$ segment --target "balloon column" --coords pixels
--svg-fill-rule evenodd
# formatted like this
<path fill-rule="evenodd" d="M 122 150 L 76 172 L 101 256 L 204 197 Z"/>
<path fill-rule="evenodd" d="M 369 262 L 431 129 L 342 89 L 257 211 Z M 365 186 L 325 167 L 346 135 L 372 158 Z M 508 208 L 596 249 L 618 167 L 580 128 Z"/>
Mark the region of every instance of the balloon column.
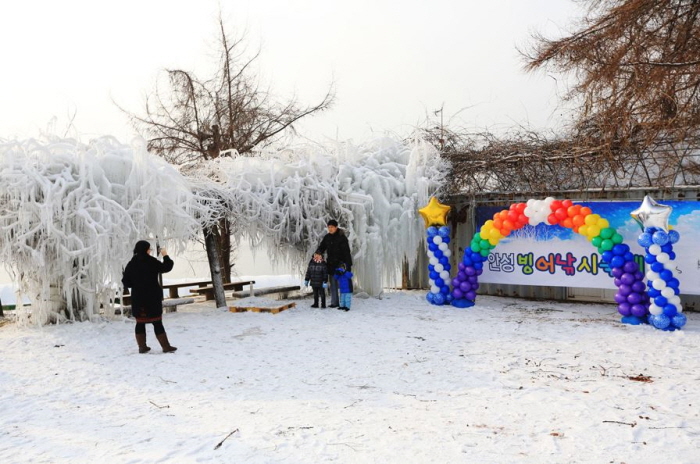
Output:
<path fill-rule="evenodd" d="M 668 221 L 672 207 L 659 204 L 649 196 L 645 196 L 642 205 L 631 214 L 641 227 L 643 232 L 638 238 L 638 242 L 646 251 L 645 261 L 650 268 L 646 275 L 648 288 L 647 293 L 650 299 L 648 322 L 656 328 L 664 330 L 673 330 L 682 328 L 686 324 L 687 318 L 683 313 L 679 293 L 679 280 L 675 277 L 672 263 L 676 257 L 672 246 L 680 240 L 680 234 L 674 230 L 669 230 Z"/>
<path fill-rule="evenodd" d="M 446 218 L 451 208 L 442 204 L 432 196 L 428 205 L 419 211 L 425 222 L 427 238 L 429 264 L 430 290 L 426 297 L 431 304 L 440 305 L 451 303 L 453 298 L 450 291 L 450 272 L 451 266 L 449 260 L 451 253 L 448 244 L 450 240 L 450 229 L 446 224 Z"/>

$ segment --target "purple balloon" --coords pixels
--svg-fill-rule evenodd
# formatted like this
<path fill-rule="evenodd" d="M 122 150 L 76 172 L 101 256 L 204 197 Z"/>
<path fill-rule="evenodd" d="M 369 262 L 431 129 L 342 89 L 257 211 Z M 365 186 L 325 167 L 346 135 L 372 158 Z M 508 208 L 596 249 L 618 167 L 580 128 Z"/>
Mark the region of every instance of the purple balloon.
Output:
<path fill-rule="evenodd" d="M 453 289 L 452 294 L 453 295 L 455 299 L 460 299 L 464 297 L 464 295 L 462 291 L 458 288 L 454 288 L 456 289 Z"/>
<path fill-rule="evenodd" d="M 457 287 L 460 285 L 461 281 L 460 279 L 456 277 L 457 278 L 452 279 L 452 286 L 456 288 Z"/>
<path fill-rule="evenodd" d="M 623 274 L 623 270 L 619 267 L 613 267 L 611 272 L 613 276 L 618 278 Z"/>
<path fill-rule="evenodd" d="M 627 273 L 633 273 L 638 270 L 639 270 L 639 268 L 636 262 L 632 261 L 627 261 L 624 265 L 623 267 L 623 271 Z"/>
<path fill-rule="evenodd" d="M 623 295 L 619 292 L 615 294 L 614 299 L 616 303 L 621 304 L 626 303 L 627 300 L 626 295 Z"/>
<path fill-rule="evenodd" d="M 631 305 L 631 314 L 634 316 L 638 317 L 642 317 L 647 314 L 647 309 L 645 305 L 641 304 L 635 304 Z"/>
<path fill-rule="evenodd" d="M 472 266 L 467 266 L 465 269 L 465 274 L 468 276 L 472 276 L 476 274 L 476 271 L 474 267 Z"/>
<path fill-rule="evenodd" d="M 464 294 L 464 298 L 468 299 L 466 300 L 474 301 L 476 297 L 476 292 L 472 290 Z"/>
<path fill-rule="evenodd" d="M 625 297 L 629 296 L 632 292 L 631 286 L 626 284 L 621 284 L 619 287 L 619 292 L 620 294 L 625 296 Z"/>
<path fill-rule="evenodd" d="M 478 282 L 478 276 L 474 275 L 475 276 L 469 276 L 467 279 L 470 283 L 474 283 Z"/>
<path fill-rule="evenodd" d="M 621 315 L 626 316 L 632 315 L 631 314 L 631 306 L 628 302 L 623 302 L 618 305 L 618 311 Z"/>
<path fill-rule="evenodd" d="M 466 266 L 461 262 L 459 263 L 458 264 L 458 269 L 459 271 L 463 271 L 464 270 Z"/>
<path fill-rule="evenodd" d="M 633 292 L 640 293 L 640 294 L 645 292 L 646 288 L 646 284 L 642 281 L 641 280 L 637 280 L 632 284 L 631 288 Z"/>
<path fill-rule="evenodd" d="M 622 281 L 618 278 L 614 278 L 614 280 L 613 281 L 615 286 L 618 287 L 622 284 Z"/>
<path fill-rule="evenodd" d="M 468 282 L 462 282 L 461 284 L 460 282 L 459 289 L 463 292 L 468 292 L 470 289 L 471 291 L 471 284 Z"/>
<path fill-rule="evenodd" d="M 482 275 L 483 271 L 483 268 L 478 268 L 480 269 L 477 269 L 476 275 L 478 276 Z"/>
<path fill-rule="evenodd" d="M 467 279 L 467 274 L 464 272 L 458 272 L 457 277 L 461 281 L 463 281 Z"/>
<path fill-rule="evenodd" d="M 628 285 L 632 285 L 636 280 L 633 274 L 628 273 L 624 273 L 620 278 L 621 283 L 624 284 Z"/>
<path fill-rule="evenodd" d="M 645 275 L 642 271 L 637 270 L 634 274 L 636 280 L 641 281 L 644 279 Z"/>
<path fill-rule="evenodd" d="M 632 292 L 634 293 L 630 293 L 627 297 L 627 301 L 633 305 L 636 304 L 642 303 L 643 299 L 642 295 L 640 293 Z"/>

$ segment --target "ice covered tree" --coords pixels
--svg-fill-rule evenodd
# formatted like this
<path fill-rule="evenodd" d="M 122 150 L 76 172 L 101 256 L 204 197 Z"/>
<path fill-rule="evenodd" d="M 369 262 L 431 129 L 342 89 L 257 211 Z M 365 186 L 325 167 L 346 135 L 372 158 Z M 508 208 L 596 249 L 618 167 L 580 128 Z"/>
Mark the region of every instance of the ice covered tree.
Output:
<path fill-rule="evenodd" d="M 18 302 L 26 295 L 32 303 L 30 311 L 20 311 L 23 320 L 39 323 L 92 319 L 103 308 L 109 315 L 114 297 L 120 294 L 122 269 L 131 257 L 136 240 L 160 238 L 175 252 L 184 249 L 186 243 L 199 233 L 204 225 L 217 221 L 216 212 L 210 208 L 208 199 L 194 193 L 189 182 L 165 161 L 147 152 L 145 144 L 125 145 L 110 137 L 103 137 L 86 144 L 68 139 L 9 141 L 0 144 L 0 258 L 18 283 Z"/>
<path fill-rule="evenodd" d="M 254 154 L 253 149 L 265 146 L 299 120 L 329 107 L 333 99 L 332 87 L 316 104 L 303 105 L 295 97 L 285 101 L 276 98 L 269 89 L 263 87 L 254 69 L 259 53 L 248 53 L 244 37 L 237 37 L 228 30 L 222 18 L 218 22 L 218 41 L 214 49 L 218 58 L 212 75 L 203 78 L 191 70 L 167 69 L 165 84 L 158 86 L 146 102 L 143 112 L 139 114 L 129 113 L 132 123 L 148 138 L 148 149 L 172 163 L 179 164 L 203 161 L 233 154 Z M 231 248 L 230 235 L 232 226 L 227 220 L 223 220 L 208 231 L 216 236 L 224 280 L 229 282 L 232 265 L 230 261 Z"/>
<path fill-rule="evenodd" d="M 326 230 L 326 221 L 331 218 L 337 219 L 348 235 L 354 257 L 354 271 L 361 289 L 373 296 L 379 296 L 386 285 L 397 285 L 404 259 L 413 264 L 424 241 L 424 229 L 416 210 L 426 204 L 430 196 L 439 192 L 444 186 L 448 166 L 433 146 L 421 140 L 403 141 L 386 137 L 359 146 L 348 143 L 317 144 L 297 143 L 281 149 L 269 148 L 252 157 L 238 155 L 218 158 L 187 170 L 187 176 L 204 180 L 215 179 L 229 192 L 232 204 L 231 223 L 235 225 L 233 236 L 239 239 L 248 238 L 253 246 L 264 244 L 270 253 L 269 260 L 305 266 Z"/>

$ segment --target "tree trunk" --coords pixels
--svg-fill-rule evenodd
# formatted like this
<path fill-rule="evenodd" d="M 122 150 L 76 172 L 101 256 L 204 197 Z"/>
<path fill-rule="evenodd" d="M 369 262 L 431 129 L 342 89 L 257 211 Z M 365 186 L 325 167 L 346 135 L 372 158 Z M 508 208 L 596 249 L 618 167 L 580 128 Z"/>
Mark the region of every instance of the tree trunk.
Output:
<path fill-rule="evenodd" d="M 222 274 L 223 283 L 231 283 L 231 273 L 232 269 L 231 260 L 231 242 L 230 225 L 229 220 L 225 218 L 220 220 L 218 227 L 218 232 L 217 243 L 219 254 L 219 261 Z"/>
<path fill-rule="evenodd" d="M 227 306 L 224 292 L 219 252 L 217 247 L 218 237 L 216 229 L 212 227 L 204 230 L 205 247 L 207 252 L 208 261 L 210 266 L 210 270 L 216 305 L 217 308 L 225 307 Z"/>

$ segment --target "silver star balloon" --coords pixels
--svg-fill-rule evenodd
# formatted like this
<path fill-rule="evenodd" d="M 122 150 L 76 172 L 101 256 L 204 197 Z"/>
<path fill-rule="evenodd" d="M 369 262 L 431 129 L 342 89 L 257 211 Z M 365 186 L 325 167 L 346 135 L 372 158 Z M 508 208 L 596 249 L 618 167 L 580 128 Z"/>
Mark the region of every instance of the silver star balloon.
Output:
<path fill-rule="evenodd" d="M 672 211 L 672 207 L 670 206 L 659 204 L 650 196 L 646 194 L 640 207 L 630 213 L 633 218 L 640 226 L 643 230 L 649 227 L 653 227 L 662 229 L 667 232 L 669 231 L 668 220 Z"/>

